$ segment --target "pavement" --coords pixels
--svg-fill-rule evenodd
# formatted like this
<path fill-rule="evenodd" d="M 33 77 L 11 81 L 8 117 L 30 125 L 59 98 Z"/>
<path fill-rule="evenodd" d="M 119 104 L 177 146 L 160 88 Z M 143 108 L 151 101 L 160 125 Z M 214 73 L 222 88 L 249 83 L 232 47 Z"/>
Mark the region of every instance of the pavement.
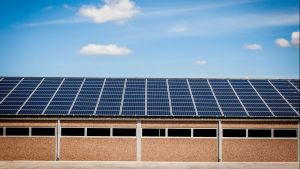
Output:
<path fill-rule="evenodd" d="M 202 162 L 119 162 L 87 161 L 0 161 L 0 169 L 299 169 L 299 163 L 230 163 Z"/>

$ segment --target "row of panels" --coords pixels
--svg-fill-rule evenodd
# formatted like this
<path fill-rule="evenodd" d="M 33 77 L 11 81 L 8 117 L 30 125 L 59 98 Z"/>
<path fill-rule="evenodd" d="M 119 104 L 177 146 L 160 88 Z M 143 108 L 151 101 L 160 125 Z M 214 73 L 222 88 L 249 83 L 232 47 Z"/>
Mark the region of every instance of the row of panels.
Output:
<path fill-rule="evenodd" d="M 177 116 L 263 116 L 269 117 L 274 116 L 299 116 L 300 104 L 299 80 L 240 80 L 208 79 L 125 79 L 71 78 L 11 78 L 0 78 L 0 114 L 27 114 L 92 115 L 123 115 L 138 116 L 149 115 L 166 116 L 170 115 Z"/>

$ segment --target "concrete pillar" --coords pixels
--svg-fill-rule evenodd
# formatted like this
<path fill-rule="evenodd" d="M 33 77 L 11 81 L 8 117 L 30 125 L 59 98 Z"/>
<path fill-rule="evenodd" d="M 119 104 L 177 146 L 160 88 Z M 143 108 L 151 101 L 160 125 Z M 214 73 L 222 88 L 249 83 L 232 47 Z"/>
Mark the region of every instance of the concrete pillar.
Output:
<path fill-rule="evenodd" d="M 141 161 L 141 141 L 142 133 L 141 122 L 142 121 L 138 120 L 136 126 L 136 161 Z"/>
<path fill-rule="evenodd" d="M 60 120 L 57 120 L 56 125 L 56 130 L 55 134 L 56 140 L 56 161 L 59 161 L 60 159 L 60 141 L 61 131 Z"/>
<path fill-rule="evenodd" d="M 300 119 L 298 122 L 298 135 L 297 133 L 298 139 L 298 162 L 300 162 Z"/>
<path fill-rule="evenodd" d="M 221 120 L 218 120 L 218 128 L 217 133 L 218 131 L 217 135 L 218 147 L 218 162 L 222 162 L 222 125 Z"/>

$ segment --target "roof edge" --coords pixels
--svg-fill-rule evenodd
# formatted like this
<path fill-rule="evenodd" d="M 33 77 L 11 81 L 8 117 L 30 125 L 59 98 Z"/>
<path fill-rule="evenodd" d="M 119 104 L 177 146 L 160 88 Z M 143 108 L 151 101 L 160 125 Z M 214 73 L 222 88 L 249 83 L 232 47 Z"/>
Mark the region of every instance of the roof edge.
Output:
<path fill-rule="evenodd" d="M 246 77 L 239 78 L 235 78 L 217 77 L 208 77 L 210 78 L 204 77 L 100 77 L 102 76 L 97 77 L 89 76 L 91 77 L 83 76 L 0 76 L 0 78 L 93 78 L 106 79 L 104 78 L 113 79 L 198 79 L 221 80 L 225 80 L 223 79 L 229 80 L 300 80 L 300 76 L 298 79 L 296 78 L 244 78 Z"/>

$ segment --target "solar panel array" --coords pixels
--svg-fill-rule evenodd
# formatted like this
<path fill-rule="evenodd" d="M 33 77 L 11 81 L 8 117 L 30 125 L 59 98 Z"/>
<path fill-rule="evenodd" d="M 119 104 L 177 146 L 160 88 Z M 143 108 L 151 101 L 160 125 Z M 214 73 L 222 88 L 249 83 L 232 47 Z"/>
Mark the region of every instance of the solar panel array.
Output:
<path fill-rule="evenodd" d="M 172 79 L 156 78 L 74 78 L 10 77 L 0 77 L 0 115 L 66 115 L 72 116 L 76 115 L 83 116 L 183 116 L 206 117 L 295 117 L 299 116 L 300 108 L 300 82 L 298 79 L 282 80 L 254 79 L 250 80 L 242 79 L 199 79 L 193 78 L 189 79 L 177 78 Z"/>

